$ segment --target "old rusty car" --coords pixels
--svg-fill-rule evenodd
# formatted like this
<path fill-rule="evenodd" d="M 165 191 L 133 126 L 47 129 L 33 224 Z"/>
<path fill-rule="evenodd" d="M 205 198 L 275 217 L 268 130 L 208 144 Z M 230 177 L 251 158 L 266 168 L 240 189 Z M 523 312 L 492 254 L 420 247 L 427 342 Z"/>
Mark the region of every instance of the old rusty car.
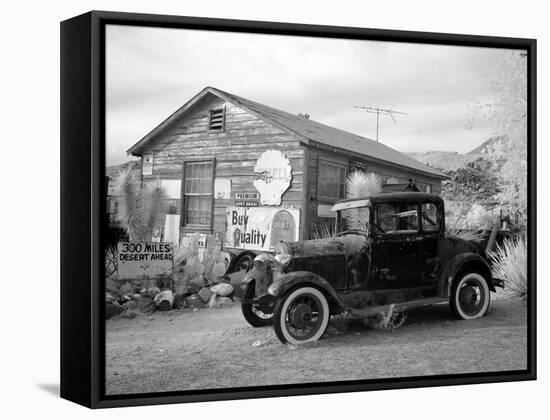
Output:
<path fill-rule="evenodd" d="M 495 291 L 495 285 L 501 286 L 498 280 L 493 279 L 485 250 L 477 243 L 448 235 L 445 230 L 445 211 L 443 198 L 435 194 L 412 192 L 378 194 L 358 199 L 342 200 L 333 206 L 336 216 L 335 236 L 331 238 L 278 244 L 273 255 L 265 253 L 256 257 L 251 270 L 246 273 L 240 285 L 243 315 L 250 324 L 257 327 L 273 324 L 277 337 L 284 343 L 297 344 L 317 340 L 324 334 L 331 316 L 344 312 L 361 317 L 369 317 L 392 309 L 398 312 L 417 307 L 447 302 L 456 317 L 467 320 L 485 316 L 490 302 L 490 291 Z"/>

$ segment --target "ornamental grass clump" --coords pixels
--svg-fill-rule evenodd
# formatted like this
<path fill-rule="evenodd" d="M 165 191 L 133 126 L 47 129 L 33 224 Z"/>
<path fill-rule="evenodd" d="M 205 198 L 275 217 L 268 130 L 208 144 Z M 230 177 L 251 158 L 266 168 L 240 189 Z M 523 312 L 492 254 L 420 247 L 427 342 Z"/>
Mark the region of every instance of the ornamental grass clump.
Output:
<path fill-rule="evenodd" d="M 490 252 L 493 260 L 493 273 L 494 277 L 504 280 L 504 290 L 508 292 L 511 296 L 516 296 L 523 297 L 527 296 L 527 246 L 525 236 L 518 239 L 512 240 L 506 240 L 503 244 L 498 246 L 494 252 Z"/>

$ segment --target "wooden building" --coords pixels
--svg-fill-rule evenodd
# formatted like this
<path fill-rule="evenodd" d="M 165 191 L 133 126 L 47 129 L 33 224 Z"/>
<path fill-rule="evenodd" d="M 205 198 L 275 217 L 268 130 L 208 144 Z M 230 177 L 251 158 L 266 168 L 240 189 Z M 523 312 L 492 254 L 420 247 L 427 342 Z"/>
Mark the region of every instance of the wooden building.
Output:
<path fill-rule="evenodd" d="M 329 210 L 333 203 L 345 197 L 345 178 L 350 171 L 359 170 L 376 173 L 388 184 L 408 184 L 411 180 L 423 191 L 441 193 L 441 180 L 448 178 L 439 172 L 381 143 L 313 121 L 307 116 L 291 114 L 208 86 L 200 92 L 128 150 L 130 154 L 141 158 L 143 184 L 160 177 L 169 194 L 170 213 L 178 217 L 180 237 L 195 232 L 216 236 L 228 249 L 271 250 L 275 239 L 309 239 L 318 225 L 333 223 L 333 216 Z"/>

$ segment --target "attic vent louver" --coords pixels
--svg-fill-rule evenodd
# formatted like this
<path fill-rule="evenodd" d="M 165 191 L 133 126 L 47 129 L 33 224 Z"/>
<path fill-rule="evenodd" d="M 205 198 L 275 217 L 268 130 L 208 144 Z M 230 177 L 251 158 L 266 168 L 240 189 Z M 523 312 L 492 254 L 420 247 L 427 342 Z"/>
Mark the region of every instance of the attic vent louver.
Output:
<path fill-rule="evenodd" d="M 225 117 L 225 108 L 226 107 L 222 108 L 210 110 L 209 121 L 209 130 L 223 131 L 224 129 Z"/>

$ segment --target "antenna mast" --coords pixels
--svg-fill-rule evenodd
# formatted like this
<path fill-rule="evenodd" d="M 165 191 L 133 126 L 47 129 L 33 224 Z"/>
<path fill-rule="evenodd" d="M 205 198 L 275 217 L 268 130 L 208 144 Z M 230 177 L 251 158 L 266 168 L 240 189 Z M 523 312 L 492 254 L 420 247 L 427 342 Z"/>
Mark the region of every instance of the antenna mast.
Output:
<path fill-rule="evenodd" d="M 376 141 L 379 142 L 379 115 L 389 115 L 392 119 L 395 124 L 396 120 L 393 114 L 399 114 L 408 115 L 404 112 L 395 111 L 391 109 L 385 109 L 377 107 L 363 106 L 354 106 L 355 109 L 359 109 L 369 113 L 376 113 Z"/>

